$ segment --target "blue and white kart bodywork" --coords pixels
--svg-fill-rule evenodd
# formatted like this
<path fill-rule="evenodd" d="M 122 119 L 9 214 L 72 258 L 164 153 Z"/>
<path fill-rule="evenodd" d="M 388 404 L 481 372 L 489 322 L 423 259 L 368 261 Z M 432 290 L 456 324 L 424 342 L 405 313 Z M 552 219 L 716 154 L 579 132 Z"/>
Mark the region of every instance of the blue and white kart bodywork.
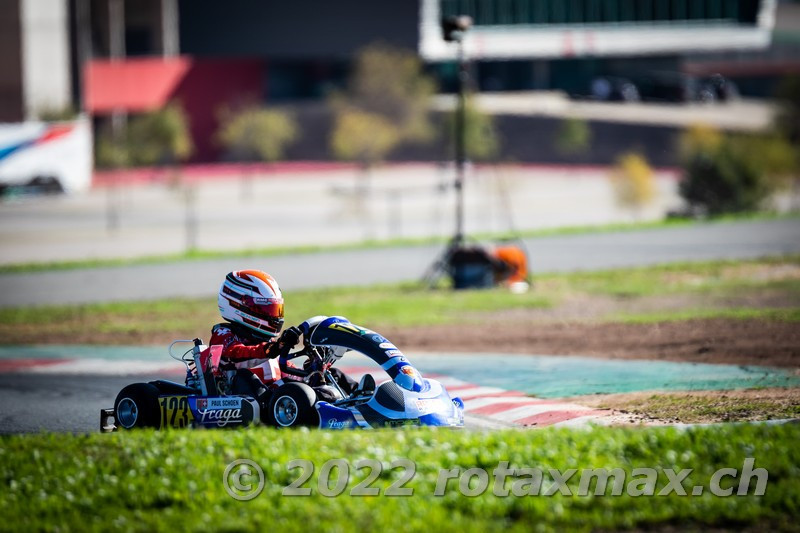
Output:
<path fill-rule="evenodd" d="M 213 371 L 197 371 L 210 365 L 212 369 L 218 366 L 221 346 L 205 347 L 200 340 L 174 342 L 170 347 L 170 355 L 187 365 L 186 385 L 164 380 L 130 384 L 121 390 L 111 409 L 101 409 L 100 427 L 103 432 L 146 427 L 163 429 L 194 427 L 217 428 L 244 427 L 264 423 L 278 427 L 315 426 L 326 429 L 369 428 L 414 425 L 463 427 L 463 404 L 460 398 L 451 398 L 440 382 L 423 377 L 394 345 L 376 332 L 354 325 L 345 318 L 318 316 L 300 324 L 304 339 L 304 349 L 280 359 L 281 370 L 300 379 L 279 380 L 271 385 L 268 402 L 245 395 L 229 394 L 236 371 L 228 369 L 218 377 Z M 378 364 L 392 378 L 377 385 L 361 386 L 348 395 L 342 390 L 329 370 L 347 350 L 360 352 Z M 308 356 L 309 370 L 287 365 L 288 359 Z M 195 346 L 179 357 L 172 353 L 172 345 L 191 342 Z M 210 352 L 206 365 L 201 361 L 206 349 Z M 315 390 L 311 385 L 318 376 L 322 377 Z M 320 395 L 332 401 L 319 400 Z"/>
<path fill-rule="evenodd" d="M 333 403 L 318 401 L 315 406 L 319 416 L 319 428 L 331 429 L 389 427 L 408 425 L 462 427 L 464 423 L 463 414 L 464 405 L 460 398 L 451 398 L 442 384 L 436 380 L 425 378 L 392 343 L 378 333 L 351 323 L 343 317 L 315 317 L 299 325 L 310 346 L 330 349 L 340 356 L 347 350 L 359 352 L 376 362 L 392 379 L 380 383 L 370 396 L 346 397 Z"/>

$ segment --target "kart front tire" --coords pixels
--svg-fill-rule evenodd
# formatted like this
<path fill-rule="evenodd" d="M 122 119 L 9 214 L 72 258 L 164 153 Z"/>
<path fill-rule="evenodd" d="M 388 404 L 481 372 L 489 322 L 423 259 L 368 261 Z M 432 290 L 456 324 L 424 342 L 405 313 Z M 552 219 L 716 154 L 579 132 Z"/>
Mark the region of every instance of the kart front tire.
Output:
<path fill-rule="evenodd" d="M 316 395 L 313 389 L 304 383 L 287 383 L 278 388 L 273 394 L 269 404 L 267 416 L 270 424 L 279 428 L 300 427 L 317 427 L 319 423 L 319 416 L 314 406 L 316 402 Z"/>
<path fill-rule="evenodd" d="M 154 385 L 147 383 L 137 383 L 124 387 L 118 395 L 114 404 L 114 415 L 116 427 L 120 429 L 129 429 L 153 427 L 158 428 L 161 424 L 161 415 L 158 402 L 159 391 Z"/>

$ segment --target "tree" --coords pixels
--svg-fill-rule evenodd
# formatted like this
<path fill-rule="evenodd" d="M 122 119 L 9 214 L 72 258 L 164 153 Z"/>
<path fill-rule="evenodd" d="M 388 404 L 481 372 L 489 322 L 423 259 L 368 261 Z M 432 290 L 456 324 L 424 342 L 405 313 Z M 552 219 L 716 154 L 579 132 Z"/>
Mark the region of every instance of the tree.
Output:
<path fill-rule="evenodd" d="M 730 143 L 724 142 L 714 152 L 694 152 L 684 164 L 685 177 L 679 188 L 681 194 L 691 206 L 712 215 L 727 213 L 752 211 L 757 210 L 769 192 L 760 173 L 746 156 L 733 150 Z"/>
<path fill-rule="evenodd" d="M 794 75 L 786 79 L 779 88 L 777 98 L 778 112 L 775 123 L 776 129 L 800 150 L 800 76 Z"/>
<path fill-rule="evenodd" d="M 233 159 L 241 161 L 277 161 L 284 157 L 285 149 L 298 138 L 299 132 L 297 124 L 291 115 L 283 111 L 254 107 L 250 107 L 234 113 L 229 110 L 224 110 L 221 115 L 221 126 L 218 134 L 218 138 L 222 145 L 226 148 Z"/>
<path fill-rule="evenodd" d="M 343 111 L 338 115 L 331 141 L 333 151 L 337 158 L 348 160 L 358 161 L 367 169 L 383 159 L 386 155 L 397 143 L 399 139 L 399 134 L 396 128 L 382 115 L 352 109 Z"/>
<path fill-rule="evenodd" d="M 110 169 L 125 168 L 130 166 L 130 155 L 126 143 L 122 141 L 115 140 L 108 131 L 101 131 L 96 138 L 94 155 L 96 167 L 100 169 Z"/>
<path fill-rule="evenodd" d="M 653 201 L 656 191 L 653 171 L 643 156 L 635 153 L 627 153 L 618 158 L 617 163 L 612 173 L 611 178 L 617 202 L 622 206 L 630 209 L 638 214 L 641 210 Z"/>
<path fill-rule="evenodd" d="M 585 120 L 572 117 L 566 119 L 561 123 L 556 140 L 556 145 L 559 151 L 565 154 L 573 155 L 585 152 L 591 146 L 591 130 Z"/>
<path fill-rule="evenodd" d="M 154 111 L 132 118 L 129 123 L 125 134 L 131 165 L 173 165 L 189 158 L 194 149 L 189 128 L 188 119 L 180 106 L 175 103 L 171 103 L 162 109 Z"/>
<path fill-rule="evenodd" d="M 435 91 L 435 83 L 422 72 L 422 64 L 414 53 L 382 44 L 371 44 L 359 52 L 345 92 L 333 94 L 329 102 L 336 114 L 335 122 L 330 141 L 331 148 L 336 158 L 359 161 L 365 170 L 383 160 L 393 148 L 402 142 L 426 142 L 432 139 L 435 131 L 430 121 L 428 109 L 430 99 Z"/>
<path fill-rule="evenodd" d="M 465 100 L 464 130 L 465 154 L 467 159 L 477 161 L 485 161 L 496 157 L 500 150 L 501 141 L 494 122 L 494 118 L 491 114 L 485 113 L 477 106 L 473 95 L 468 95 Z M 455 115 L 457 109 L 448 115 L 448 119 L 445 123 L 446 136 L 449 140 L 449 146 L 454 146 L 455 124 Z"/>
<path fill-rule="evenodd" d="M 381 115 L 397 128 L 399 141 L 425 142 L 432 139 L 435 131 L 429 119 L 429 103 L 436 90 L 435 82 L 422 72 L 422 64 L 415 53 L 379 43 L 374 43 L 362 49 L 357 56 L 354 70 L 348 81 L 346 93 L 342 96 L 346 106 L 354 107 L 361 111 Z"/>
<path fill-rule="evenodd" d="M 684 177 L 680 185 L 680 193 L 692 207 L 713 215 L 726 213 L 758 210 L 767 198 L 785 183 L 785 178 L 795 166 L 795 159 L 790 145 L 782 138 L 773 134 L 725 135 L 714 129 L 706 126 L 695 126 L 685 133 L 681 141 Z"/>

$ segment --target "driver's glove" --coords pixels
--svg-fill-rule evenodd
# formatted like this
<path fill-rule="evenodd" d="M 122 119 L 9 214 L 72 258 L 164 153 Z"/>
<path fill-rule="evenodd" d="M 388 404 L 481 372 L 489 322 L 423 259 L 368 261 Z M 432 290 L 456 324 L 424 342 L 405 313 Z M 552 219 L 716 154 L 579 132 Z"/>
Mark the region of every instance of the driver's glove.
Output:
<path fill-rule="evenodd" d="M 283 332 L 277 342 L 278 348 L 276 351 L 275 356 L 286 356 L 292 348 L 298 343 L 302 333 L 298 328 L 293 326 Z"/>

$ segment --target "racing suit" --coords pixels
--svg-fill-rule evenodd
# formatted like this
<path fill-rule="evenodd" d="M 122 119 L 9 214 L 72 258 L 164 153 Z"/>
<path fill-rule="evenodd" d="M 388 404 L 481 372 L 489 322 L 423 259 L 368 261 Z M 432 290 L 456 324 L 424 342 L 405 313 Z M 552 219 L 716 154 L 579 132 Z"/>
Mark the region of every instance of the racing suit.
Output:
<path fill-rule="evenodd" d="M 211 339 L 209 345 L 223 345 L 221 362 L 235 365 L 236 371 L 231 390 L 232 394 L 242 394 L 254 396 L 263 405 L 269 400 L 269 394 L 267 388 L 258 376 L 259 367 L 270 359 L 286 356 L 292 347 L 282 345 L 280 337 L 265 339 L 259 338 L 249 330 L 238 325 L 226 322 L 213 326 Z M 330 372 L 342 390 L 347 394 L 351 394 L 357 387 L 357 383 L 337 368 L 331 368 Z M 320 400 L 332 401 L 324 387 L 316 387 L 311 383 Z M 284 373 L 282 377 L 285 380 L 301 380 L 302 378 Z M 289 361 L 284 361 L 283 364 L 291 368 L 297 368 Z"/>

